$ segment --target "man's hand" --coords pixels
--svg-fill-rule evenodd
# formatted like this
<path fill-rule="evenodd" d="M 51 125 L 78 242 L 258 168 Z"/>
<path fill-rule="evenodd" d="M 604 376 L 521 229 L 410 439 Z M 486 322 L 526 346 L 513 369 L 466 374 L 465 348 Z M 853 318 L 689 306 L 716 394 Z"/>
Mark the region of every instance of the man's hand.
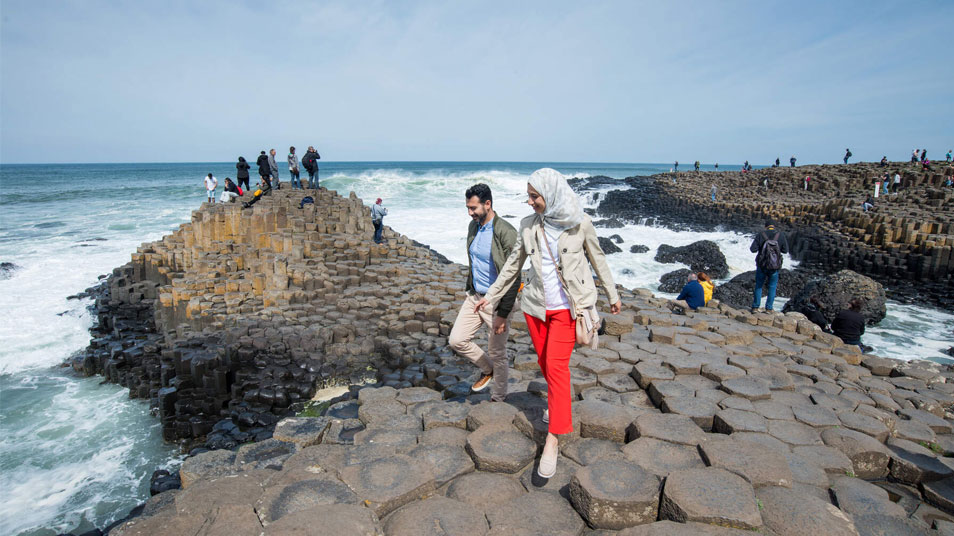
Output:
<path fill-rule="evenodd" d="M 610 308 L 610 312 L 615 315 L 616 314 L 620 313 L 621 309 L 621 300 L 618 300 L 616 303 L 612 304 Z"/>
<path fill-rule="evenodd" d="M 502 334 L 506 327 L 506 318 L 495 316 L 493 323 L 493 330 L 495 334 Z"/>
<path fill-rule="evenodd" d="M 477 313 L 481 311 L 488 303 L 486 299 L 487 298 L 481 298 L 475 305 L 474 312 Z"/>

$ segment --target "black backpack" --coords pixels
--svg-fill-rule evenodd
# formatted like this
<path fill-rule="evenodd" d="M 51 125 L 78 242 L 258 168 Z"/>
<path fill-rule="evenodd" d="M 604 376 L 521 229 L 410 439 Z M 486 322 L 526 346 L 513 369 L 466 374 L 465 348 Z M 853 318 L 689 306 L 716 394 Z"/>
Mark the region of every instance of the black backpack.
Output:
<path fill-rule="evenodd" d="M 774 236 L 770 239 L 763 231 L 762 235 L 764 240 L 756 259 L 756 265 L 764 271 L 776 271 L 782 268 L 783 258 L 778 241 L 780 234 L 778 230 Z"/>

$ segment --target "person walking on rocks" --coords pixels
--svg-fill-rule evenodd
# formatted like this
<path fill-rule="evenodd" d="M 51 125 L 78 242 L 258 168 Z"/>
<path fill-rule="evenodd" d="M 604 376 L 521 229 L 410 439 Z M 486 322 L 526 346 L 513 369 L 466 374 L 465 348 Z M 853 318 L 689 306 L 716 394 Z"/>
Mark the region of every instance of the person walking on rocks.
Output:
<path fill-rule="evenodd" d="M 926 161 L 927 160 L 926 153 L 926 149 L 922 149 L 920 155 L 920 160 L 922 163 Z"/>
<path fill-rule="evenodd" d="M 766 311 L 772 311 L 778 282 L 779 272 L 782 266 L 783 259 L 782 255 L 788 253 L 789 249 L 786 237 L 784 233 L 776 229 L 774 222 L 768 220 L 765 229 L 756 235 L 750 247 L 750 251 L 756 254 L 756 275 L 753 296 L 752 313 L 756 312 L 760 309 L 763 285 L 768 281 L 768 289 L 765 307 Z"/>
<path fill-rule="evenodd" d="M 475 305 L 486 294 L 510 255 L 517 240 L 517 232 L 512 225 L 496 215 L 492 205 L 492 190 L 485 184 L 476 184 L 465 191 L 465 203 L 472 220 L 468 226 L 467 245 L 469 268 L 466 284 L 467 297 L 461 307 L 448 339 L 449 346 L 460 355 L 467 358 L 481 370 L 481 376 L 472 386 L 473 392 L 480 392 L 492 383 L 491 401 L 504 401 L 507 393 L 509 368 L 506 346 L 510 324 L 509 320 L 520 285 L 519 275 L 506 292 L 494 311 L 475 311 Z M 472 340 L 485 324 L 489 330 L 488 351 L 484 351 Z"/>
<path fill-rule="evenodd" d="M 674 172 L 678 172 L 678 165 L 679 165 L 678 161 L 675 161 L 674 164 Z"/>
<path fill-rule="evenodd" d="M 382 244 L 383 221 L 383 217 L 388 214 L 387 208 L 383 207 L 381 198 L 377 198 L 376 202 L 371 208 L 372 223 L 374 227 L 374 242 L 378 244 Z"/>
<path fill-rule="evenodd" d="M 318 189 L 318 175 L 319 171 L 317 162 L 320 158 L 320 156 L 313 146 L 308 146 L 306 153 L 302 158 L 302 165 L 308 173 L 309 179 L 309 187 L 316 190 Z"/>
<path fill-rule="evenodd" d="M 698 160 L 694 162 L 694 169 L 697 173 L 700 169 L 700 163 Z"/>
<path fill-rule="evenodd" d="M 913 149 L 912 154 L 910 162 L 916 164 L 918 161 L 918 149 Z"/>
<path fill-rule="evenodd" d="M 843 157 L 844 164 L 847 164 L 849 159 L 852 155 L 850 149 L 846 149 L 846 152 L 844 158 Z"/>
<path fill-rule="evenodd" d="M 208 173 L 208 175 L 204 178 L 204 182 L 207 192 L 207 201 L 214 204 L 215 202 L 215 191 L 217 187 L 217 180 L 212 173 Z"/>
<path fill-rule="evenodd" d="M 952 150 L 949 150 L 946 154 L 946 162 L 950 163 L 951 161 L 952 163 L 952 154 Z"/>
<path fill-rule="evenodd" d="M 777 157 L 775 161 L 775 163 L 773 167 L 778 168 L 780 167 L 780 158 Z"/>
<path fill-rule="evenodd" d="M 517 279 L 527 258 L 531 258 L 531 271 L 521 297 L 521 309 L 524 313 L 541 370 L 546 380 L 548 412 L 543 415 L 549 431 L 538 467 L 538 475 L 547 479 L 555 475 L 559 448 L 558 436 L 573 431 L 571 410 L 572 390 L 570 382 L 569 360 L 576 343 L 576 319 L 584 320 L 585 311 L 597 303 L 597 292 L 591 269 L 595 271 L 609 300 L 611 313 L 618 314 L 622 306 L 614 281 L 591 220 L 583 211 L 580 201 L 562 174 L 548 167 L 534 171 L 528 181 L 528 203 L 536 213 L 522 219 L 514 250 L 501 270 L 495 282 L 475 307 L 475 311 L 498 304 Z"/>
<path fill-rule="evenodd" d="M 240 156 L 236 165 L 238 186 L 240 187 L 244 184 L 243 191 L 249 189 L 249 171 L 250 167 L 244 157 Z"/>
<path fill-rule="evenodd" d="M 710 191 L 711 200 L 714 202 L 716 199 L 717 187 L 715 183 L 714 182 L 711 186 Z"/>
<path fill-rule="evenodd" d="M 900 173 L 896 171 L 893 181 L 893 192 L 896 193 L 900 190 L 901 184 L 901 178 Z"/>
<path fill-rule="evenodd" d="M 840 338 L 845 344 L 852 345 L 857 345 L 864 353 L 866 349 L 861 342 L 861 337 L 865 331 L 865 318 L 860 312 L 863 306 L 863 301 L 859 298 L 853 298 L 849 303 L 849 309 L 840 311 L 831 324 L 831 329 L 832 333 Z"/>
<path fill-rule="evenodd" d="M 295 153 L 295 147 L 291 146 L 289 149 L 289 153 L 287 158 L 289 169 L 291 183 L 293 189 L 302 189 L 302 185 L 300 179 L 299 164 L 297 155 Z"/>
<path fill-rule="evenodd" d="M 276 156 L 276 151 L 273 147 L 269 152 L 268 160 L 269 172 L 274 184 L 273 185 L 276 189 L 280 189 L 279 173 L 279 169 L 275 158 Z"/>
<path fill-rule="evenodd" d="M 793 155 L 790 159 L 790 167 L 794 168 L 795 166 L 796 168 L 796 157 Z"/>

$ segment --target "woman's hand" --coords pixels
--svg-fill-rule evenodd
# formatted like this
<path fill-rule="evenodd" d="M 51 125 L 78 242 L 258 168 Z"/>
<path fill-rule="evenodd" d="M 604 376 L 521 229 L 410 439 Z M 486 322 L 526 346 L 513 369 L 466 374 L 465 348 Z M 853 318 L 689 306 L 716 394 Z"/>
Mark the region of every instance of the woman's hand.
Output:
<path fill-rule="evenodd" d="M 616 314 L 620 313 L 621 309 L 621 300 L 618 300 L 618 301 L 610 306 L 610 312 L 615 315 Z"/>
<path fill-rule="evenodd" d="M 474 312 L 477 313 L 481 311 L 488 303 L 488 302 L 485 298 L 481 298 L 481 299 L 475 306 Z"/>

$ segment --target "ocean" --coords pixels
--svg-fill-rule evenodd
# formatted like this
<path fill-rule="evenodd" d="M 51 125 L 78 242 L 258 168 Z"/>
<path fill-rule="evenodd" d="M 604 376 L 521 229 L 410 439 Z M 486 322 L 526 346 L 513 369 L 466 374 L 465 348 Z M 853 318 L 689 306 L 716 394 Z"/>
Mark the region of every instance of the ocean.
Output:
<path fill-rule="evenodd" d="M 211 171 L 220 181 L 235 174 L 234 163 L 180 163 L 172 164 L 124 164 L 0 165 L 0 262 L 16 265 L 0 274 L 0 327 L 0 489 L 5 490 L 0 505 L 0 534 L 40 536 L 102 528 L 148 498 L 148 476 L 158 467 L 175 468 L 181 459 L 176 446 L 162 443 L 157 419 L 150 414 L 147 401 L 129 399 L 124 389 L 95 378 L 81 378 L 59 365 L 88 344 L 92 319 L 87 311 L 88 300 L 67 300 L 127 261 L 140 243 L 156 240 L 186 222 L 205 199 L 203 177 Z M 321 184 L 345 195 L 352 190 L 368 204 L 380 197 L 390 212 L 384 223 L 458 262 L 466 262 L 464 243 L 468 221 L 462 192 L 471 185 L 482 181 L 492 187 L 496 212 L 513 224 L 530 212 L 526 200 L 526 179 L 533 170 L 550 166 L 570 176 L 604 175 L 615 178 L 669 171 L 670 164 L 521 163 L 488 162 L 333 162 L 321 164 Z M 621 235 L 623 252 L 607 257 L 618 284 L 656 289 L 660 276 L 681 266 L 653 262 L 658 244 L 685 245 L 705 238 L 717 242 L 727 258 L 731 277 L 753 268 L 749 236 L 723 231 L 700 233 L 630 224 L 621 229 L 597 229 L 599 236 Z M 903 359 L 921 358 L 951 362 L 943 351 L 954 345 L 954 314 L 927 308 L 889 302 L 887 318 L 863 337 L 878 355 Z M 632 244 L 648 245 L 648 253 L 629 253 Z M 588 193 L 583 204 L 597 206 Z M 723 165 L 721 170 L 740 169 Z"/>

